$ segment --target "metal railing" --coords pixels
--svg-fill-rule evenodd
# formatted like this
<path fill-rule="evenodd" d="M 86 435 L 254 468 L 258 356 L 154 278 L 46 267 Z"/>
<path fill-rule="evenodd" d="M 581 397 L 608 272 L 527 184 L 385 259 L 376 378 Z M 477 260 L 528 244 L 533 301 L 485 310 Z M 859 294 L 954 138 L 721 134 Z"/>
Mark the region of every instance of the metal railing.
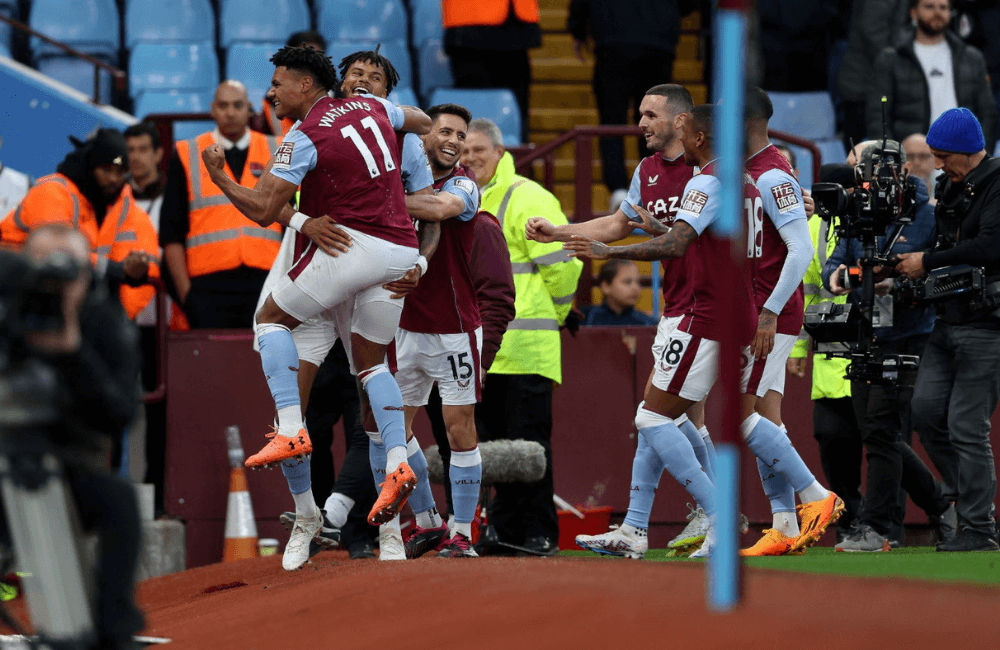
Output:
<path fill-rule="evenodd" d="M 124 71 L 96 58 L 79 51 L 62 42 L 58 41 L 35 30 L 22 22 L 4 15 L 0 13 L 0 21 L 5 22 L 20 31 L 24 32 L 60 49 L 70 55 L 88 62 L 94 66 L 94 93 L 92 99 L 95 104 L 101 104 L 101 84 L 100 73 L 102 69 L 110 73 L 116 88 L 121 92 L 127 89 L 127 75 Z"/>
<path fill-rule="evenodd" d="M 156 377 L 156 387 L 151 391 L 144 394 L 143 399 L 145 404 L 161 402 L 165 397 L 167 388 L 166 359 L 167 337 L 169 329 L 170 317 L 168 306 L 168 296 L 165 285 L 160 279 L 153 279 L 150 283 L 156 288 L 155 302 L 156 332 L 156 360 L 157 364 Z"/>

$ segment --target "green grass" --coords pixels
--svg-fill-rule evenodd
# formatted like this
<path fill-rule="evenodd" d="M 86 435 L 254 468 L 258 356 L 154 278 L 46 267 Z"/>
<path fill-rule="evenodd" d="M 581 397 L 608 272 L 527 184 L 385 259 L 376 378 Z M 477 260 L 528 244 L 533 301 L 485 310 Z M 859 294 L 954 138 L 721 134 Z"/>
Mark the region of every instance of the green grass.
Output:
<path fill-rule="evenodd" d="M 908 547 L 885 553 L 835 553 L 832 547 L 811 548 L 805 556 L 747 558 L 747 566 L 761 568 L 816 574 L 828 574 L 861 577 L 900 577 L 909 579 L 963 582 L 984 585 L 1000 585 L 1000 553 L 937 553 L 933 547 Z M 646 556 L 646 561 L 695 563 L 702 561 L 683 558 L 669 558 L 664 549 L 652 549 Z M 595 555 L 584 551 L 563 551 L 562 555 L 598 558 L 615 561 L 626 561 L 621 559 Z"/>

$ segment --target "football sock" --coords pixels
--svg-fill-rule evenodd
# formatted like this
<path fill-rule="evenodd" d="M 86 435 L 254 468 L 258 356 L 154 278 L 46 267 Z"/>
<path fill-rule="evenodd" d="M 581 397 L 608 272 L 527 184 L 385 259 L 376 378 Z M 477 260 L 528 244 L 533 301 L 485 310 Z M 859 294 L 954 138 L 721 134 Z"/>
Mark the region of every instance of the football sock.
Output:
<path fill-rule="evenodd" d="M 326 511 L 327 517 L 332 525 L 337 528 L 341 528 L 345 525 L 351 509 L 353 508 L 355 501 L 343 494 L 337 492 L 333 492 L 326 501 L 324 507 Z"/>
<path fill-rule="evenodd" d="M 380 491 L 381 487 L 385 480 L 386 476 L 387 453 L 379 432 L 370 432 L 366 432 L 370 439 L 369 450 L 369 456 L 373 477 L 377 490 Z"/>
<path fill-rule="evenodd" d="M 296 514 L 314 518 L 319 511 L 311 491 L 310 461 L 307 457 L 302 463 L 297 460 L 281 462 L 282 472 L 287 481 L 295 502 Z"/>
<path fill-rule="evenodd" d="M 808 491 L 809 495 L 822 494 L 819 498 L 826 498 L 825 489 L 820 492 L 809 489 L 816 483 L 815 478 L 792 445 L 787 435 L 776 425 L 754 412 L 741 425 L 741 432 L 748 446 L 757 457 L 762 460 L 770 471 L 781 474 L 796 492 Z"/>
<path fill-rule="evenodd" d="M 372 368 L 359 372 L 358 377 L 367 395 L 384 445 L 387 451 L 387 463 L 385 469 L 390 473 L 406 460 L 406 439 L 402 398 L 398 385 L 385 364 L 380 364 Z"/>
<path fill-rule="evenodd" d="M 674 422 L 682 433 L 687 437 L 698 460 L 708 477 L 710 481 L 715 482 L 715 476 L 709 455 L 704 440 L 699 431 L 684 414 Z"/>
<path fill-rule="evenodd" d="M 757 466 L 763 489 L 770 502 L 772 513 L 781 512 L 795 512 L 795 492 L 782 474 L 771 467 L 760 458 L 757 458 Z"/>
<path fill-rule="evenodd" d="M 417 525 L 424 527 L 420 522 L 419 514 L 435 509 L 435 503 L 428 478 L 427 461 L 417 439 L 413 437 L 407 444 L 406 449 L 408 453 L 407 461 L 415 475 L 417 480 L 417 485 L 408 498 L 408 502 L 413 512 L 418 518 Z"/>
<path fill-rule="evenodd" d="M 772 516 L 772 527 L 785 535 L 789 537 L 799 537 L 800 531 L 797 515 L 794 511 L 789 512 L 775 512 Z"/>
<path fill-rule="evenodd" d="M 620 531 L 628 537 L 637 538 L 643 538 L 648 536 L 648 528 L 644 527 L 637 527 L 626 523 L 621 526 Z"/>
<path fill-rule="evenodd" d="M 637 413 L 635 424 L 640 433 L 656 453 L 664 467 L 689 493 L 701 506 L 710 517 L 716 512 L 714 485 L 703 470 L 689 442 L 671 418 L 650 411 L 640 406 Z"/>
<path fill-rule="evenodd" d="M 713 475 L 714 473 L 714 468 L 716 453 L 715 448 L 708 429 L 707 426 L 704 425 L 697 430 L 701 436 L 706 449 L 706 454 L 709 460 L 709 463 L 712 467 Z"/>
<path fill-rule="evenodd" d="M 628 510 L 624 521 L 625 525 L 640 529 L 648 529 L 651 510 L 655 497 L 655 492 L 664 468 L 657 455 L 643 436 L 639 436 L 636 452 L 633 461 L 630 493 Z"/>
<path fill-rule="evenodd" d="M 473 449 L 462 451 L 452 451 L 450 463 L 450 474 L 452 497 L 455 513 L 456 526 L 463 524 L 470 524 L 474 519 L 480 493 L 482 473 L 482 458 L 478 446 Z"/>
<path fill-rule="evenodd" d="M 424 528 L 439 528 L 444 525 L 442 517 L 436 507 L 432 507 L 431 509 L 421 512 L 415 513 L 415 521 L 417 527 Z"/>
<path fill-rule="evenodd" d="M 299 366 L 298 353 L 289 329 L 285 325 L 273 324 L 258 324 L 256 329 L 263 371 L 278 412 L 279 435 L 293 437 L 303 428 L 297 376 Z"/>

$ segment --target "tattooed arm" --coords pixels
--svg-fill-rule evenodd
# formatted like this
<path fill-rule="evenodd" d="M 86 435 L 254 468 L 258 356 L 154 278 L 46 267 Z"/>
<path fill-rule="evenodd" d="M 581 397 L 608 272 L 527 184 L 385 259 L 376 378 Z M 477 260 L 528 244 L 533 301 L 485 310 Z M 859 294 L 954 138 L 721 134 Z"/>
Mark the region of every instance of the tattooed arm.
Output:
<path fill-rule="evenodd" d="M 637 224 L 639 228 L 651 235 L 656 236 L 670 232 L 670 227 L 658 220 L 653 215 L 640 205 L 631 205 L 632 208 L 641 219 L 641 223 Z"/>
<path fill-rule="evenodd" d="M 682 257 L 691 243 L 698 237 L 697 231 L 685 221 L 676 221 L 673 227 L 665 234 L 645 242 L 624 246 L 610 246 L 585 237 L 575 236 L 562 247 L 575 257 L 587 257 L 595 259 L 625 259 L 637 261 L 652 261 Z"/>
<path fill-rule="evenodd" d="M 765 307 L 761 311 L 759 316 L 758 325 L 754 340 L 751 345 L 751 352 L 756 359 L 765 359 L 773 349 L 774 345 L 776 332 L 777 314 Z"/>

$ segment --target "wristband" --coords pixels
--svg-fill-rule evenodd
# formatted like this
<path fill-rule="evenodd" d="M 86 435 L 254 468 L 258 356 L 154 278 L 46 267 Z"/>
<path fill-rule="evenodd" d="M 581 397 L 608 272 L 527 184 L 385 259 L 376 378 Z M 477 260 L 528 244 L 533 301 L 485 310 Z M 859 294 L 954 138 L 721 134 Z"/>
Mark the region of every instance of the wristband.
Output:
<path fill-rule="evenodd" d="M 298 232 L 302 233 L 302 227 L 309 218 L 308 216 L 301 213 L 302 212 L 297 212 L 289 219 L 289 227 Z"/>
<path fill-rule="evenodd" d="M 428 262 L 426 258 L 422 255 L 420 255 L 417 260 L 416 264 L 421 270 L 421 276 L 425 275 L 427 271 L 428 266 Z"/>

